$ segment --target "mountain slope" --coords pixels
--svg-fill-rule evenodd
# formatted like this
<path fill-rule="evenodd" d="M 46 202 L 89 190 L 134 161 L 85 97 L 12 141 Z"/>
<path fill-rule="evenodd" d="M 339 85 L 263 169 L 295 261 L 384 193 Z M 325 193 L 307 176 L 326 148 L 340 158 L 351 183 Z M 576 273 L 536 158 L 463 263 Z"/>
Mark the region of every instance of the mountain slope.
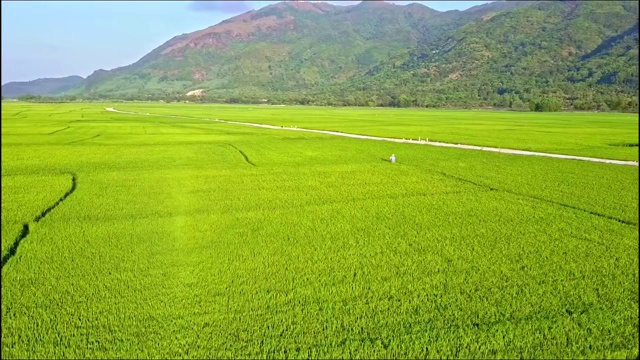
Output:
<path fill-rule="evenodd" d="M 398 103 L 403 94 L 405 103 L 420 106 L 487 106 L 524 107 L 526 103 L 549 97 L 556 98 L 567 106 L 578 103 L 591 109 L 603 101 L 612 102 L 619 98 L 637 109 L 638 15 L 637 3 L 617 1 L 586 2 L 543 2 L 511 12 L 488 16 L 471 22 L 452 34 L 427 45 L 415 49 L 373 69 L 364 75 L 330 91 L 339 94 L 359 92 L 364 97 L 374 97 L 376 93 L 359 89 L 377 89 L 377 93 L 392 94 L 392 100 Z"/>
<path fill-rule="evenodd" d="M 638 3 L 629 1 L 497 1 L 461 11 L 439 12 L 419 4 L 401 5 L 369 1 L 351 6 L 334 6 L 326 3 L 282 2 L 237 16 L 205 29 L 173 38 L 134 64 L 109 71 L 99 69 L 70 93 L 94 97 L 178 99 L 191 90 L 202 89 L 209 100 L 281 102 L 324 105 L 463 107 L 560 108 L 633 110 L 638 108 Z"/>
<path fill-rule="evenodd" d="M 120 97 L 147 95 L 154 96 L 181 95 L 190 90 L 203 89 L 211 96 L 272 97 L 277 94 L 306 92 L 345 82 L 368 71 L 372 66 L 388 60 L 392 56 L 424 43 L 428 43 L 439 37 L 489 13 L 512 10 L 527 5 L 531 2 L 501 2 L 473 8 L 468 11 L 439 12 L 419 4 L 401 6 L 388 3 L 367 1 L 354 6 L 336 6 L 324 3 L 294 2 L 282 2 L 226 20 L 217 25 L 172 39 L 133 65 L 109 71 L 100 71 L 92 74 L 77 92 Z"/>
<path fill-rule="evenodd" d="M 20 96 L 29 94 L 34 95 L 59 95 L 83 83 L 85 79 L 79 76 L 67 76 L 69 77 L 57 78 L 46 78 L 25 82 L 10 82 L 2 85 L 1 90 L 2 97 L 7 98 L 16 98 Z"/>

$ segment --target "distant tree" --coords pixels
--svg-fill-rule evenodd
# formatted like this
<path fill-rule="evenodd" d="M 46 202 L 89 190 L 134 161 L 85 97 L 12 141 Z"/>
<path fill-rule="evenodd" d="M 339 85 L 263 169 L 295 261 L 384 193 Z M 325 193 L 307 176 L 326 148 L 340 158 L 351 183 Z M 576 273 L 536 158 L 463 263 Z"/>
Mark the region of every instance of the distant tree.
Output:
<path fill-rule="evenodd" d="M 610 110 L 606 103 L 604 102 L 600 102 L 597 106 L 597 110 L 600 111 L 608 111 Z"/>
<path fill-rule="evenodd" d="M 201 100 L 201 96 L 195 95 L 190 95 L 186 97 L 186 100 L 190 102 L 197 102 Z"/>
<path fill-rule="evenodd" d="M 511 98 L 510 94 L 506 93 L 505 94 L 498 96 L 498 97 L 493 103 L 493 105 L 499 107 L 503 108 L 507 108 L 510 107 L 511 103 Z"/>
<path fill-rule="evenodd" d="M 629 101 L 629 105 L 627 111 L 630 112 L 635 112 L 637 113 L 639 109 L 638 108 L 638 97 L 634 98 Z"/>
<path fill-rule="evenodd" d="M 525 106 L 522 100 L 518 97 L 516 97 L 512 102 L 510 107 L 513 109 L 524 109 L 525 107 Z"/>
<path fill-rule="evenodd" d="M 592 102 L 594 101 L 588 100 L 578 100 L 573 103 L 573 108 L 576 110 L 595 110 L 596 108 L 596 104 Z"/>
<path fill-rule="evenodd" d="M 19 102 L 20 101 L 31 102 L 35 102 L 40 100 L 41 98 L 41 96 L 29 94 L 25 94 L 18 97 Z"/>
<path fill-rule="evenodd" d="M 416 100 L 404 94 L 401 94 L 398 100 L 398 106 L 405 108 L 414 106 Z"/>
<path fill-rule="evenodd" d="M 621 97 L 615 97 L 606 102 L 609 109 L 617 111 L 624 111 L 628 107 L 626 99 L 625 99 Z"/>
<path fill-rule="evenodd" d="M 555 98 L 545 98 L 538 101 L 533 102 L 533 111 L 542 112 L 556 112 L 562 110 L 562 100 Z M 530 111 L 532 106 L 530 102 Z"/>

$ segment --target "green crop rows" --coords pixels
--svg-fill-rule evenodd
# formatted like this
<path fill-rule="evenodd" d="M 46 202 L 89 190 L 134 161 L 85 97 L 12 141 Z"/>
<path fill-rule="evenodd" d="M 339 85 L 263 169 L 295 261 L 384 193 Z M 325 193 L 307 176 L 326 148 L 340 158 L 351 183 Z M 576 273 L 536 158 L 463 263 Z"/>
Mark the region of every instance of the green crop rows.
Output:
<path fill-rule="evenodd" d="M 454 143 L 507 148 L 582 156 L 638 161 L 638 115 L 619 113 L 548 113 L 468 110 L 464 111 L 410 109 L 372 108 L 352 108 L 252 106 L 196 106 L 189 104 L 117 104 L 113 106 L 119 110 L 144 113 L 180 115 L 189 117 L 216 118 L 228 120 L 336 131 L 386 137 L 421 139 Z"/>
<path fill-rule="evenodd" d="M 139 104 L 2 104 L 2 250 L 4 258 L 26 224 L 30 230 L 2 268 L 2 358 L 443 358 L 638 358 L 638 167 L 344 138 L 301 132 L 263 129 L 205 121 L 109 113 L 104 108 L 294 126 L 407 138 L 432 137 L 436 140 L 623 159 L 638 159 L 638 147 L 606 145 L 637 141 L 638 118 L 612 114 L 538 114 L 362 109 L 324 109 L 297 107 L 288 108 Z M 399 160 L 395 165 L 386 160 L 394 152 Z M 507 123 L 520 130 L 503 131 Z"/>

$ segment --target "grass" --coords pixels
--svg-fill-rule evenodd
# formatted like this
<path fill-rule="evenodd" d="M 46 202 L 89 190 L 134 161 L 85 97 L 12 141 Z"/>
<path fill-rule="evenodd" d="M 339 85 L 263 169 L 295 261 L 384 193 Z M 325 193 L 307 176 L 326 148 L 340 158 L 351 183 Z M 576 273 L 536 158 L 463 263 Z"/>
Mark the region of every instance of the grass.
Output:
<path fill-rule="evenodd" d="M 201 121 L 107 113 L 104 104 L 62 105 L 2 104 L 3 248 L 19 234 L 4 234 L 5 223 L 28 222 L 31 231 L 2 270 L 2 350 L 4 358 L 262 358 L 266 357 L 441 358 L 634 358 L 638 357 L 638 168 L 604 164 L 342 138 L 316 134 L 270 130 Z M 258 110 L 242 107 L 152 106 L 142 105 L 113 106 L 125 110 L 217 117 L 217 110 L 246 121 L 267 122 Z M 77 189 L 37 223 L 32 218 L 62 196 L 70 185 L 70 173 L 77 177 Z M 297 114 L 307 122 L 296 126 L 323 128 L 323 120 L 312 121 L 318 109 L 296 108 Z M 386 161 L 392 152 L 399 158 L 395 165 Z M 353 124 L 352 132 L 368 133 Z M 401 118 L 404 110 L 388 111 Z M 596 131 L 583 131 L 598 140 Z"/>
<path fill-rule="evenodd" d="M 120 110 L 199 117 L 213 117 L 226 120 L 251 122 L 305 128 L 338 131 L 376 136 L 417 139 L 475 145 L 624 160 L 638 160 L 638 115 L 618 113 L 548 113 L 473 110 L 461 111 L 377 108 L 373 109 L 363 108 L 291 107 L 202 105 L 186 104 L 118 104 L 113 107 Z"/>
<path fill-rule="evenodd" d="M 29 222 L 36 218 L 47 208 L 55 203 L 65 192 L 70 185 L 70 177 L 63 174 L 43 175 L 38 176 L 30 175 L 19 175 L 7 176 L 3 174 L 2 181 L 2 258 L 6 256 L 17 235 L 21 233 L 24 224 Z"/>

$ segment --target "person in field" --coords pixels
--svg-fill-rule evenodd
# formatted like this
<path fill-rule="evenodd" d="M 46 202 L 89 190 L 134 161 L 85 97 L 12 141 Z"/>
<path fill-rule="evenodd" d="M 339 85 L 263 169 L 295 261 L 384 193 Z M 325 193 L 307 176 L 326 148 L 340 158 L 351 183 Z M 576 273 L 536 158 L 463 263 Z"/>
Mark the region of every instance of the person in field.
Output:
<path fill-rule="evenodd" d="M 396 159 L 395 154 L 392 154 L 390 158 L 390 161 L 393 163 L 395 163 Z"/>

